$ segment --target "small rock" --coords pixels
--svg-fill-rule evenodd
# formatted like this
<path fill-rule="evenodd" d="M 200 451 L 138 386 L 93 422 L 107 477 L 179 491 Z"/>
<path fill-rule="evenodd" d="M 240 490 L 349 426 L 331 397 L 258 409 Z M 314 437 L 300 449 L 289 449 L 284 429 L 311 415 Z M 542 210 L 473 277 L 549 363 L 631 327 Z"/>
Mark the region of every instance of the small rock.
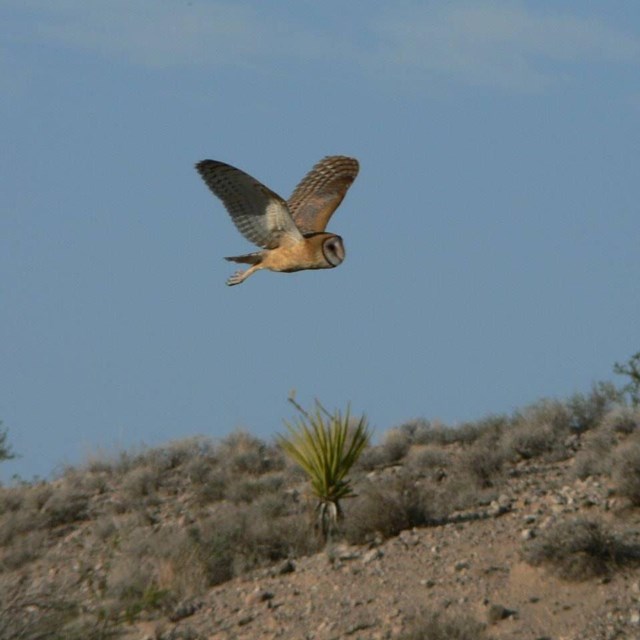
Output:
<path fill-rule="evenodd" d="M 406 546 L 415 546 L 419 543 L 419 539 L 416 535 L 414 531 L 404 530 L 398 535 L 398 539 Z"/>
<path fill-rule="evenodd" d="M 470 567 L 470 563 L 467 561 L 457 561 L 454 566 L 454 570 L 457 572 L 468 569 Z"/>
<path fill-rule="evenodd" d="M 252 605 L 267 601 L 273 599 L 274 595 L 273 593 L 266 590 L 260 589 L 258 586 L 254 591 L 247 595 L 245 599 L 245 604 Z"/>
<path fill-rule="evenodd" d="M 534 529 L 525 529 L 521 531 L 521 538 L 526 541 L 526 540 L 530 540 L 536 537 L 536 533 Z"/>
<path fill-rule="evenodd" d="M 488 623 L 493 625 L 500 621 L 512 616 L 515 615 L 516 611 L 510 610 L 502 605 L 498 604 L 492 604 L 487 611 L 487 619 Z"/>
<path fill-rule="evenodd" d="M 635 611 L 633 612 L 632 612 L 629 619 L 631 624 L 638 625 L 640 625 L 640 611 Z"/>
<path fill-rule="evenodd" d="M 238 620 L 238 626 L 245 626 L 253 621 L 254 617 L 252 614 L 245 614 L 247 615 L 242 615 Z"/>
<path fill-rule="evenodd" d="M 178 605 L 174 610 L 169 617 L 170 622 L 177 622 L 183 619 L 191 616 L 197 612 L 201 608 L 203 603 L 199 602 L 185 602 Z"/>
<path fill-rule="evenodd" d="M 347 561 L 356 559 L 360 558 L 362 554 L 357 548 L 351 547 L 347 545 L 338 545 L 333 551 L 337 559 L 343 561 Z"/>
<path fill-rule="evenodd" d="M 487 515 L 495 517 L 502 515 L 511 511 L 511 503 L 501 503 L 499 499 L 491 502 L 487 510 Z"/>
<path fill-rule="evenodd" d="M 276 567 L 276 575 L 283 575 L 295 572 L 296 568 L 295 564 L 292 560 L 288 559 Z"/>
<path fill-rule="evenodd" d="M 368 564 L 377 559 L 381 558 L 385 554 L 382 550 L 378 548 L 373 548 L 367 552 L 363 555 L 362 560 L 364 564 Z"/>

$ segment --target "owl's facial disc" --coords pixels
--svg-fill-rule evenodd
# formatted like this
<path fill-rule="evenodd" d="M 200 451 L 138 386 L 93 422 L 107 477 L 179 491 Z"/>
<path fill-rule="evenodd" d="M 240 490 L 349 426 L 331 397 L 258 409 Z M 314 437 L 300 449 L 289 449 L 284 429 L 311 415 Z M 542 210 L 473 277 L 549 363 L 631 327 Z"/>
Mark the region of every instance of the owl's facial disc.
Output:
<path fill-rule="evenodd" d="M 341 264 L 345 257 L 345 251 L 341 236 L 334 235 L 336 236 L 331 236 L 324 241 L 322 246 L 323 254 L 325 258 L 331 267 L 335 267 Z"/>

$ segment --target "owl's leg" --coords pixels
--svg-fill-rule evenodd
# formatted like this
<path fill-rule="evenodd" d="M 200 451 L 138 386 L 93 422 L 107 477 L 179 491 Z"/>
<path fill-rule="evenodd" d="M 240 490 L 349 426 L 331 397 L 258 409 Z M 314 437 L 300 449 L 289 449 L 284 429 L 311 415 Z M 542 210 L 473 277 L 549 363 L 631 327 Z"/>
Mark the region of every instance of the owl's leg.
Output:
<path fill-rule="evenodd" d="M 241 283 L 256 271 L 262 268 L 261 264 L 257 264 L 244 271 L 238 271 L 231 276 L 225 283 L 229 286 L 233 286 Z"/>

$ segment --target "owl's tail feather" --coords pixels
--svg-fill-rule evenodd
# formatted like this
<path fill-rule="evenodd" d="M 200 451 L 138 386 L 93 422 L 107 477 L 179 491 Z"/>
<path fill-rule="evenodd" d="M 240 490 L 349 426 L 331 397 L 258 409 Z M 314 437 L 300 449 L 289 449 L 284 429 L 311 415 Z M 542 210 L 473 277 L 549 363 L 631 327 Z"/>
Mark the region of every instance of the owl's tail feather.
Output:
<path fill-rule="evenodd" d="M 247 254 L 239 256 L 225 257 L 226 260 L 238 263 L 243 263 L 255 265 L 260 263 L 262 259 L 262 252 L 255 252 L 253 253 Z"/>

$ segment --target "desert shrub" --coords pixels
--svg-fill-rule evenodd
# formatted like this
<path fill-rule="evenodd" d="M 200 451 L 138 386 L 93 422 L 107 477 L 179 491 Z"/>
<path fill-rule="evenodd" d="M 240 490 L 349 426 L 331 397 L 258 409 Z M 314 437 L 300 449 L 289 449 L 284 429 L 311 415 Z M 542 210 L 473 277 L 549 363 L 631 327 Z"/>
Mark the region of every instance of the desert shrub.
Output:
<path fill-rule="evenodd" d="M 224 497 L 232 502 L 237 503 L 245 502 L 248 503 L 255 501 L 262 496 L 280 491 L 282 487 L 283 481 L 281 475 L 268 475 L 267 474 L 257 477 L 246 477 L 240 476 L 236 478 L 230 479 L 224 489 Z"/>
<path fill-rule="evenodd" d="M 533 426 L 540 425 L 549 425 L 554 431 L 563 432 L 569 432 L 571 424 L 571 414 L 565 403 L 556 400 L 548 399 L 542 399 L 514 412 L 513 420 L 515 427 L 519 424 L 525 424 Z"/>
<path fill-rule="evenodd" d="M 16 457 L 10 446 L 8 442 L 7 443 L 8 432 L 6 428 L 2 428 L 2 423 L 0 420 L 0 461 L 12 459 Z"/>
<path fill-rule="evenodd" d="M 639 559 L 638 550 L 627 545 L 607 529 L 604 524 L 580 517 L 559 522 L 544 531 L 526 545 L 523 553 L 525 560 L 534 566 L 544 565 L 564 579 L 578 581 L 608 574 L 612 569 L 626 562 Z"/>
<path fill-rule="evenodd" d="M 601 422 L 601 428 L 604 430 L 609 430 L 619 434 L 628 435 L 640 430 L 640 407 L 616 406 L 606 413 Z"/>
<path fill-rule="evenodd" d="M 629 400 L 634 407 L 640 406 L 640 351 L 629 358 L 626 364 L 615 363 L 613 369 L 616 374 L 628 376 L 628 384 L 622 389 L 621 393 L 628 396 Z"/>
<path fill-rule="evenodd" d="M 494 487 L 501 477 L 504 464 L 506 460 L 506 455 L 504 449 L 500 447 L 491 439 L 479 439 L 473 446 L 462 452 L 458 461 L 456 468 L 461 475 L 465 475 L 474 481 L 481 488 Z"/>
<path fill-rule="evenodd" d="M 26 506 L 14 512 L 9 512 L 0 517 L 0 546 L 8 545 L 13 541 L 15 537 L 46 527 L 47 520 L 43 513 L 39 510 Z"/>
<path fill-rule="evenodd" d="M 612 467 L 612 450 L 616 443 L 615 436 L 611 430 L 597 429 L 591 436 L 585 444 L 582 450 L 577 453 L 574 460 L 573 471 L 575 476 L 581 479 L 584 479 L 589 476 L 606 475 L 610 474 Z"/>
<path fill-rule="evenodd" d="M 78 613 L 78 606 L 49 586 L 35 587 L 24 576 L 19 578 L 0 583 L 0 640 L 42 639 L 61 640 L 80 640 L 81 636 L 67 634 L 65 628 L 69 622 L 75 619 Z M 83 636 L 101 640 L 107 636 L 95 634 Z"/>
<path fill-rule="evenodd" d="M 567 434 L 555 428 L 552 424 L 544 423 L 534 423 L 518 422 L 505 436 L 504 442 L 505 452 L 511 459 L 521 458 L 526 460 L 543 456 L 552 459 L 561 459 L 567 457 L 568 453 L 565 444 Z"/>
<path fill-rule="evenodd" d="M 344 535 L 348 542 L 356 544 L 369 542 L 378 537 L 385 539 L 396 535 L 402 531 L 417 526 L 422 526 L 432 521 L 436 517 L 434 491 L 423 486 L 418 486 L 412 477 L 396 477 L 375 482 L 369 482 L 360 488 L 358 494 L 348 505 L 345 519 L 342 529 Z"/>
<path fill-rule="evenodd" d="M 441 449 L 435 448 L 428 446 L 419 446 L 412 451 L 407 461 L 407 466 L 411 472 L 417 475 L 430 478 L 436 480 L 441 480 L 446 474 L 445 470 L 451 466 L 452 462 L 450 454 Z"/>
<path fill-rule="evenodd" d="M 42 482 L 37 484 L 24 486 L 25 493 L 24 504 L 23 502 L 25 508 L 36 511 L 40 510 L 54 493 L 54 489 L 51 484 Z"/>
<path fill-rule="evenodd" d="M 514 413 L 511 427 L 505 432 L 503 442 L 507 455 L 514 458 L 530 459 L 542 456 L 555 459 L 561 459 L 568 455 L 565 443 L 567 437 L 571 432 L 571 413 L 565 404 L 558 401 L 544 399 Z"/>
<path fill-rule="evenodd" d="M 186 530 L 176 525 L 170 525 L 153 531 L 148 527 L 139 527 L 129 532 L 113 562 L 107 581 L 107 594 L 120 602 L 125 618 L 132 620 L 143 611 L 151 611 L 157 609 L 165 610 L 181 599 L 203 592 L 207 586 L 206 572 L 200 557 L 200 550 Z"/>
<path fill-rule="evenodd" d="M 23 505 L 25 496 L 25 490 L 21 487 L 16 487 L 4 488 L 0 487 L 0 516 L 1 516 L 7 513 L 18 511 Z"/>
<path fill-rule="evenodd" d="M 497 442 L 501 437 L 503 433 L 511 424 L 511 418 L 502 414 L 491 414 L 475 421 L 469 421 L 461 423 L 456 430 L 459 436 L 457 441 L 463 444 L 470 445 L 480 440 Z"/>
<path fill-rule="evenodd" d="M 114 520 L 111 516 L 101 516 L 96 519 L 92 528 L 93 535 L 101 542 L 104 542 L 117 534 L 118 528 Z"/>
<path fill-rule="evenodd" d="M 422 419 L 418 419 L 402 424 L 397 430 L 406 434 L 411 444 L 426 445 L 438 445 L 443 446 L 455 444 L 470 444 L 480 437 L 486 431 L 500 428 L 509 421 L 507 417 L 498 415 L 492 415 L 475 422 L 466 422 L 454 427 L 446 425 L 438 421 L 430 421 Z"/>
<path fill-rule="evenodd" d="M 40 530 L 33 531 L 25 531 L 18 536 L 14 536 L 11 544 L 6 546 L 0 553 L 0 572 L 5 571 L 10 571 L 18 569 L 41 556 L 46 550 L 46 534 Z"/>
<path fill-rule="evenodd" d="M 382 468 L 394 463 L 393 461 L 389 460 L 388 453 L 383 445 L 378 445 L 374 446 L 367 446 L 363 451 L 353 467 L 354 471 L 370 471 Z"/>
<path fill-rule="evenodd" d="M 132 500 L 136 500 L 153 495 L 159 489 L 161 482 L 161 471 L 153 467 L 142 464 L 131 469 L 124 477 L 120 486 L 122 493 Z"/>
<path fill-rule="evenodd" d="M 209 440 L 202 437 L 193 437 L 174 441 L 163 446 L 151 449 L 140 456 L 141 460 L 139 462 L 144 464 L 161 472 L 171 471 L 180 467 L 195 459 L 204 459 L 215 457 L 215 445 Z"/>
<path fill-rule="evenodd" d="M 437 612 L 423 612 L 409 626 L 408 630 L 400 636 L 400 640 L 491 640 L 485 631 L 485 625 L 466 615 L 445 614 Z"/>
<path fill-rule="evenodd" d="M 197 504 L 202 505 L 217 502 L 224 499 L 227 492 L 228 479 L 226 475 L 222 470 L 215 468 L 210 468 L 206 475 L 201 475 L 194 486 L 195 500 Z"/>
<path fill-rule="evenodd" d="M 566 405 L 570 415 L 570 428 L 575 432 L 581 433 L 595 428 L 601 421 L 607 412 L 617 403 L 621 401 L 622 396 L 615 386 L 610 383 L 604 383 L 602 382 L 594 385 L 588 394 L 576 393 L 567 400 Z"/>
<path fill-rule="evenodd" d="M 268 447 L 264 442 L 244 431 L 239 430 L 230 434 L 221 441 L 218 448 L 218 453 L 221 460 L 231 473 L 240 474 L 257 475 L 283 467 L 283 457 L 275 447 Z"/>
<path fill-rule="evenodd" d="M 385 456 L 387 464 L 395 463 L 401 460 L 407 455 L 412 443 L 412 436 L 406 429 L 400 428 L 395 428 L 386 432 L 382 446 Z"/>
<path fill-rule="evenodd" d="M 188 530 L 188 536 L 194 546 L 196 560 L 201 566 L 207 585 L 217 585 L 254 568 L 268 565 L 279 560 L 310 554 L 320 550 L 322 539 L 310 529 L 311 518 L 300 511 L 291 513 L 285 495 L 270 494 L 249 505 L 227 505 L 217 513 L 192 525 Z"/>
<path fill-rule="evenodd" d="M 90 501 L 88 495 L 81 491 L 63 484 L 55 490 L 43 506 L 42 510 L 46 518 L 48 527 L 54 527 L 79 521 L 86 520 L 89 516 Z"/>
<path fill-rule="evenodd" d="M 614 470 L 613 476 L 616 490 L 618 494 L 629 499 L 634 506 L 640 506 L 640 437 L 637 437 L 621 446 L 614 456 L 612 465 Z"/>

